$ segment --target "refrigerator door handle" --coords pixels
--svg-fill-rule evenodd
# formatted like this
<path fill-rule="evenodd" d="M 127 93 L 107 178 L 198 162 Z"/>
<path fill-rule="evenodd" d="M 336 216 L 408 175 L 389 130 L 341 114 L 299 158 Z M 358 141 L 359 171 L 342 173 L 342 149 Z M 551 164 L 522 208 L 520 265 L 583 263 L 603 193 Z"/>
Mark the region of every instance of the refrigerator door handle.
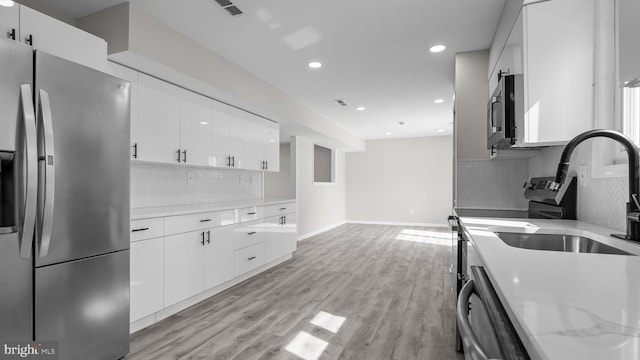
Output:
<path fill-rule="evenodd" d="M 39 225 L 40 226 L 38 256 L 41 258 L 47 256 L 50 245 L 52 229 L 54 201 L 55 179 L 54 146 L 51 109 L 49 95 L 45 90 L 40 89 L 40 118 L 38 123 L 41 131 L 40 140 L 42 146 L 40 150 L 41 171 L 43 178 L 44 191 L 40 192 L 42 198 L 39 202 L 42 218 Z"/>
<path fill-rule="evenodd" d="M 25 188 L 24 195 L 24 211 L 22 215 L 22 221 L 19 232 L 20 245 L 20 256 L 24 258 L 30 258 L 32 252 L 33 236 L 35 224 L 37 197 L 37 144 L 35 122 L 35 113 L 32 98 L 31 86 L 28 84 L 22 84 L 20 90 L 20 94 L 24 135 L 24 172 L 25 178 L 24 184 Z"/>

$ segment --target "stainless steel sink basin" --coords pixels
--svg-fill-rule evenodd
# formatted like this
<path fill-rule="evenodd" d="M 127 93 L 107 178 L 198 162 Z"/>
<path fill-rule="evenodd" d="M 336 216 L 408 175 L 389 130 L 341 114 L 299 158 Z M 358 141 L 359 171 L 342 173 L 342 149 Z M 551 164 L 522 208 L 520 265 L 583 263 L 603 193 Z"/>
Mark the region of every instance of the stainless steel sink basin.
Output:
<path fill-rule="evenodd" d="M 633 254 L 599 242 L 589 238 L 575 235 L 557 234 L 535 234 L 504 232 L 495 232 L 495 234 L 507 244 L 514 247 L 537 250 L 558 251 L 564 252 L 585 253 L 611 254 L 622 255 L 633 255 Z"/>

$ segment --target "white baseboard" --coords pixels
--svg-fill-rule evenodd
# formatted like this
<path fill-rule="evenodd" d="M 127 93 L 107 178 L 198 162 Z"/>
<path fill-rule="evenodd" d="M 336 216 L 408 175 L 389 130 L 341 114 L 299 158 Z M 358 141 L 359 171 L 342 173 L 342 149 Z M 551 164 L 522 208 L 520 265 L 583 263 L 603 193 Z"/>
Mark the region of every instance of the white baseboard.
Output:
<path fill-rule="evenodd" d="M 311 237 L 330 230 L 346 223 L 345 221 L 342 221 L 335 224 L 316 230 L 303 235 L 298 236 L 298 241 L 301 241 Z"/>
<path fill-rule="evenodd" d="M 419 223 L 397 222 L 374 221 L 348 220 L 347 219 L 346 223 L 357 224 L 365 224 L 382 225 L 386 225 L 409 226 L 413 226 L 434 227 L 448 227 L 448 223 Z"/>

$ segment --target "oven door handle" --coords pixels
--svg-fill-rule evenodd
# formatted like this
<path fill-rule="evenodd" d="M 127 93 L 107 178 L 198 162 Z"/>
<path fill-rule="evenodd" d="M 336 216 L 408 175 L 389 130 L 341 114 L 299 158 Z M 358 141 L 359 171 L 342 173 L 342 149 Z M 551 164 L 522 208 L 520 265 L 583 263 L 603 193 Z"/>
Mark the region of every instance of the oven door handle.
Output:
<path fill-rule="evenodd" d="M 474 280 L 469 280 L 464 286 L 460 292 L 458 299 L 456 313 L 456 318 L 462 341 L 465 355 L 465 359 L 482 360 L 488 360 L 490 359 L 474 333 L 469 320 L 469 303 L 471 295 L 475 294 L 480 295 L 477 291 Z"/>

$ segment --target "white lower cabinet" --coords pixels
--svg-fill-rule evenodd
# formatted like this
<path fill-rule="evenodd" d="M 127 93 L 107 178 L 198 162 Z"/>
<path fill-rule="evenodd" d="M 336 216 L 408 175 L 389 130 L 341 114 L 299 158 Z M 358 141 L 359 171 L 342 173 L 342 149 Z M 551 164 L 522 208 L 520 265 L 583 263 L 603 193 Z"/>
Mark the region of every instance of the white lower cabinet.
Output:
<path fill-rule="evenodd" d="M 234 262 L 234 253 L 235 249 L 234 244 L 234 233 L 235 225 L 230 225 L 211 229 L 210 237 L 210 241 L 205 248 L 205 253 L 204 257 L 205 265 L 205 290 L 223 283 L 232 279 L 235 273 Z"/>
<path fill-rule="evenodd" d="M 164 306 L 163 301 L 163 237 L 132 242 L 130 249 L 130 321 L 132 322 L 161 310 Z"/>
<path fill-rule="evenodd" d="M 282 248 L 282 253 L 284 254 L 291 253 L 297 250 L 297 213 L 289 213 L 284 215 L 283 229 Z"/>
<path fill-rule="evenodd" d="M 164 306 L 169 306 L 199 293 L 204 290 L 204 262 L 203 258 L 204 254 L 203 235 L 206 231 L 196 231 L 187 233 L 168 236 L 165 237 L 164 246 Z"/>
<path fill-rule="evenodd" d="M 282 220 L 282 216 L 276 216 L 265 219 L 264 226 L 265 259 L 266 263 L 270 262 L 282 256 L 283 254 Z"/>
<path fill-rule="evenodd" d="M 261 242 L 235 251 L 235 276 L 239 276 L 259 267 L 264 264 L 264 242 Z"/>

